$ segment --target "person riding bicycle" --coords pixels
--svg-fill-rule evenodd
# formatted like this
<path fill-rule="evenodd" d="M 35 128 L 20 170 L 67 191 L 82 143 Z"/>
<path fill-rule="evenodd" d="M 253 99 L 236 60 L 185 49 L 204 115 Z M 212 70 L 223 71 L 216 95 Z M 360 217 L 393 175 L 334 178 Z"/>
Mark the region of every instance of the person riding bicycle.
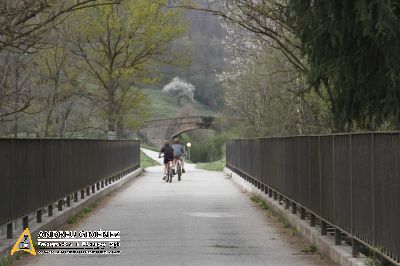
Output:
<path fill-rule="evenodd" d="M 175 173 L 175 166 L 177 161 L 180 160 L 182 167 L 182 173 L 185 173 L 184 165 L 183 156 L 185 152 L 184 146 L 179 143 L 179 138 L 175 138 L 174 140 L 174 144 L 172 144 L 173 152 L 174 152 L 173 169 L 174 175 Z"/>
<path fill-rule="evenodd" d="M 159 153 L 159 157 L 161 157 L 161 153 L 165 154 L 164 155 L 164 172 L 165 176 L 162 178 L 165 179 L 167 175 L 168 164 L 174 160 L 174 151 L 172 147 L 170 145 L 168 141 L 167 141 L 162 148 Z"/>

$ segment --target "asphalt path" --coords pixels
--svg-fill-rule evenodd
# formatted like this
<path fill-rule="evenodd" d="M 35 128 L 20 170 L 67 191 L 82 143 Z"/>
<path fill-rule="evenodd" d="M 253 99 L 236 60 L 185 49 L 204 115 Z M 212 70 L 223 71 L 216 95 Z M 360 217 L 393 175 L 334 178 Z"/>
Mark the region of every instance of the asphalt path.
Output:
<path fill-rule="evenodd" d="M 187 173 L 183 175 L 181 183 L 175 176 L 172 183 L 165 183 L 162 179 L 161 166 L 147 168 L 144 174 L 126 187 L 113 195 L 92 214 L 76 225 L 72 230 L 121 230 L 121 255 L 39 255 L 26 261 L 30 265 L 220 265 L 312 265 L 311 259 L 295 250 L 286 242 L 280 239 L 279 232 L 266 221 L 265 214 L 250 201 L 248 195 L 241 192 L 222 172 L 213 172 L 197 169 L 192 163 L 186 166 Z M 159 154 L 145 149 L 146 154 L 156 159 Z"/>

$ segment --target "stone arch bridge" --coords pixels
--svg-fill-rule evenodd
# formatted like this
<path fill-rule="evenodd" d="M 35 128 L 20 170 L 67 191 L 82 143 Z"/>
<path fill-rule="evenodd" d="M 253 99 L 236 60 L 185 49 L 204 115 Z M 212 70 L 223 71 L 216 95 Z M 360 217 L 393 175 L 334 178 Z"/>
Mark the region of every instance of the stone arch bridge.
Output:
<path fill-rule="evenodd" d="M 192 116 L 190 117 L 182 117 L 167 119 L 163 119 L 147 121 L 145 127 L 138 132 L 138 136 L 145 141 L 160 147 L 166 140 L 170 141 L 176 136 L 187 131 L 198 129 L 209 129 L 211 125 L 215 118 L 210 116 Z"/>

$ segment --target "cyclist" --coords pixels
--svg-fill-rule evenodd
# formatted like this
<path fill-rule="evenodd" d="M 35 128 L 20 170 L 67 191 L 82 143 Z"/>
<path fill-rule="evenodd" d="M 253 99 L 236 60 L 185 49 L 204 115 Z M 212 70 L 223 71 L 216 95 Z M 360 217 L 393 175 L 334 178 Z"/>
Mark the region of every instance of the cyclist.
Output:
<path fill-rule="evenodd" d="M 165 154 L 164 155 L 164 172 L 165 176 L 163 178 L 164 181 L 167 175 L 168 164 L 174 160 L 174 151 L 172 147 L 170 145 L 168 141 L 167 141 L 162 148 L 159 153 L 159 157 L 161 157 L 161 153 Z"/>
<path fill-rule="evenodd" d="M 185 173 L 184 165 L 183 156 L 185 152 L 184 146 L 179 143 L 179 138 L 175 138 L 174 140 L 174 144 L 172 144 L 173 152 L 174 152 L 173 169 L 174 175 L 175 173 L 175 167 L 177 160 L 180 160 L 182 167 L 182 173 Z"/>

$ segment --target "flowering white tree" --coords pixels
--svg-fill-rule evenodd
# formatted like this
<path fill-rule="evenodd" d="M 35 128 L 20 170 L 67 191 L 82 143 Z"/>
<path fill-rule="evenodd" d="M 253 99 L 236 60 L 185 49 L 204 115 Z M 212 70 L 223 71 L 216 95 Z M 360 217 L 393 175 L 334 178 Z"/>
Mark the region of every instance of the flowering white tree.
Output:
<path fill-rule="evenodd" d="M 181 102 L 181 99 L 186 97 L 192 101 L 194 97 L 194 93 L 196 89 L 192 84 L 186 81 L 182 80 L 178 77 L 175 77 L 171 82 L 164 86 L 163 90 L 162 91 L 166 94 L 173 97 L 176 97 L 178 101 L 179 106 Z"/>

